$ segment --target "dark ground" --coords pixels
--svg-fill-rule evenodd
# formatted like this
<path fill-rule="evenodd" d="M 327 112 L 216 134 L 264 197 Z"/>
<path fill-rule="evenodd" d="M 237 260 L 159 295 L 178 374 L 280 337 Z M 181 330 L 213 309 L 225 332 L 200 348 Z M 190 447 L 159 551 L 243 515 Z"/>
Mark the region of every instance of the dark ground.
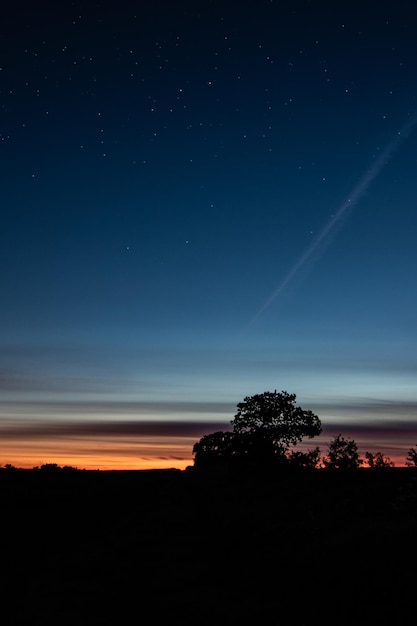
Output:
<path fill-rule="evenodd" d="M 401 624 L 415 621 L 417 545 L 417 473 L 412 469 L 391 468 L 383 470 L 359 470 L 348 473 L 317 470 L 292 475 L 231 477 L 202 476 L 193 471 L 124 472 L 0 470 L 1 611 L 3 624 L 73 626 L 141 624 L 221 624 L 294 625 Z"/>

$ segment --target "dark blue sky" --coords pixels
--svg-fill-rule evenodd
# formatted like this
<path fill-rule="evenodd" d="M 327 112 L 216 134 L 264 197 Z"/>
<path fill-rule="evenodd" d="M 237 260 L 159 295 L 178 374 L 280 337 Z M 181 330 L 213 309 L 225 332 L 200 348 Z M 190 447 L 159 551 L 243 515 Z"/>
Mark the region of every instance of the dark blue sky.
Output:
<path fill-rule="evenodd" d="M 20 433 L 4 462 L 14 462 L 23 447 L 32 461 L 30 442 L 36 424 L 93 424 L 95 436 L 101 424 L 160 422 L 229 422 L 243 396 L 275 389 L 293 392 L 302 406 L 316 410 L 324 423 L 342 429 L 370 425 L 417 431 L 417 309 L 416 280 L 417 184 L 417 60 L 415 3 L 411 2 L 233 1 L 231 2 L 21 2 L 2 9 L 0 65 L 1 205 L 0 256 L 2 303 L 0 314 L 0 433 Z M 165 457 L 182 463 L 180 452 Z M 193 438 L 185 446 L 190 459 Z M 78 442 L 71 440 L 73 458 Z"/>

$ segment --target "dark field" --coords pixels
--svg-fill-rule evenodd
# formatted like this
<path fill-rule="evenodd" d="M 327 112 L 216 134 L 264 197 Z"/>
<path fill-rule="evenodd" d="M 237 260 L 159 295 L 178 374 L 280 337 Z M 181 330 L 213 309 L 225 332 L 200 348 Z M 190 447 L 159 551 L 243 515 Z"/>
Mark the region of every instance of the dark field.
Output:
<path fill-rule="evenodd" d="M 383 470 L 360 470 L 345 474 L 341 471 L 317 470 L 292 475 L 230 477 L 202 476 L 193 471 L 114 472 L 0 470 L 1 516 L 1 612 L 3 625 L 40 625 L 205 624 L 338 625 L 414 623 L 416 602 L 417 526 L 417 473 L 411 469 L 392 468 Z"/>

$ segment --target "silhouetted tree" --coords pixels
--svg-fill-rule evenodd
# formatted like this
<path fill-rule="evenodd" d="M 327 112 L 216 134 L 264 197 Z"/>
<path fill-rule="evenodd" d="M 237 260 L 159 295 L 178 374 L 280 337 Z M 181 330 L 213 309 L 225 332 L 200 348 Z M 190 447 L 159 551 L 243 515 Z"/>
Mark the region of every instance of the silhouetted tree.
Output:
<path fill-rule="evenodd" d="M 387 468 L 394 467 L 394 462 L 391 461 L 390 458 L 384 455 L 380 452 L 376 452 L 375 454 L 369 453 L 371 452 L 366 452 L 365 454 L 367 465 L 368 463 L 369 468 L 376 469 L 382 469 Z"/>
<path fill-rule="evenodd" d="M 225 467 L 232 462 L 236 465 L 244 463 L 257 467 L 274 464 L 287 463 L 287 452 L 290 446 L 298 443 L 305 437 L 311 438 L 321 433 L 321 421 L 312 411 L 307 411 L 295 405 L 296 395 L 284 391 L 280 393 L 273 391 L 244 398 L 237 406 L 238 411 L 231 423 L 233 427 L 233 432 L 218 432 L 205 436 L 194 445 L 193 452 L 195 456 L 195 466 L 199 467 L 216 465 Z M 312 456 L 308 461 L 312 462 Z"/>
<path fill-rule="evenodd" d="M 194 458 L 194 466 L 200 468 L 223 469 L 227 469 L 230 458 L 234 455 L 233 444 L 233 433 L 229 432 L 217 431 L 216 432 L 203 436 L 198 442 L 194 444 L 193 450 Z"/>
<path fill-rule="evenodd" d="M 326 468 L 335 469 L 357 469 L 364 462 L 360 459 L 356 442 L 352 439 L 346 438 L 339 434 L 333 438 L 328 445 L 328 455 L 323 458 L 323 464 Z"/>
<path fill-rule="evenodd" d="M 279 452 L 287 450 L 291 444 L 296 445 L 305 437 L 311 438 L 321 433 L 321 421 L 312 411 L 307 411 L 295 405 L 296 395 L 283 391 L 279 393 L 274 391 L 243 398 L 245 400 L 237 405 L 238 410 L 232 423 L 234 433 L 248 433 L 252 435 L 259 435 L 264 439 L 270 441 Z"/>
<path fill-rule="evenodd" d="M 406 465 L 409 467 L 417 467 L 417 450 L 413 447 L 408 450 L 408 453 L 406 459 Z"/>

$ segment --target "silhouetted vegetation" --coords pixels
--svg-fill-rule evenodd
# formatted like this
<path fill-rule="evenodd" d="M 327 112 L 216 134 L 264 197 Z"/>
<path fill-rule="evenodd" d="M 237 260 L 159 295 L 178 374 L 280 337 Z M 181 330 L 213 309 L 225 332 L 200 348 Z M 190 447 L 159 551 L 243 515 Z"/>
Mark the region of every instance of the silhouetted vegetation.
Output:
<path fill-rule="evenodd" d="M 339 626 L 379 623 L 405 623 L 415 604 L 414 578 L 404 574 L 417 558 L 415 532 L 417 518 L 417 450 L 410 448 L 407 459 L 410 467 L 398 468 L 382 452 L 365 453 L 367 469 L 358 471 L 363 465 L 355 440 L 338 435 L 329 442 L 325 457 L 318 447 L 304 452 L 293 447 L 305 437 L 313 437 L 322 430 L 318 416 L 295 406 L 295 395 L 273 392 L 245 398 L 232 421 L 233 431 L 209 433 L 194 445 L 195 465 L 186 470 L 132 471 L 86 471 L 49 462 L 27 471 L 7 464 L 0 470 L 1 513 L 0 520 L 2 609 L 9 625 L 71 626 L 75 624 L 109 626 L 128 623 L 139 610 L 157 623 L 177 623 L 203 626 L 215 624 L 278 623 L 287 626 L 323 625 L 323 610 Z M 343 610 L 343 597 L 348 599 L 348 610 Z"/>
<path fill-rule="evenodd" d="M 409 467 L 417 467 L 417 450 L 413 447 L 409 449 L 406 459 L 406 465 Z"/>
<path fill-rule="evenodd" d="M 314 449 L 304 452 L 293 450 L 287 456 L 289 464 L 293 467 L 307 469 L 305 468 L 316 469 L 321 466 L 322 458 L 321 452 L 319 447 L 314 448 Z"/>
<path fill-rule="evenodd" d="M 318 463 L 318 450 L 296 455 L 289 451 L 290 446 L 294 446 L 305 438 L 313 438 L 321 433 L 321 422 L 317 415 L 296 405 L 296 395 L 283 391 L 279 393 L 275 391 L 246 397 L 237 406 L 237 412 L 231 423 L 234 430 L 225 432 L 220 431 L 204 436 L 193 446 L 194 466 L 199 469 L 222 470 L 234 468 L 250 468 L 255 469 L 288 466 L 291 462 L 295 465 L 313 467 Z"/>
<path fill-rule="evenodd" d="M 389 457 L 386 456 L 379 451 L 374 454 L 369 452 L 365 453 L 366 462 L 371 469 L 384 469 L 394 467 L 394 462 L 391 461 Z"/>
<path fill-rule="evenodd" d="M 1 514 L 0 519 L 2 608 L 10 625 L 71 626 L 75 624 L 109 626 L 128 623 L 139 610 L 157 623 L 218 624 L 277 623 L 290 626 L 323 625 L 323 609 L 338 626 L 374 623 L 404 623 L 415 602 L 414 577 L 407 575 L 409 564 L 417 559 L 415 532 L 417 521 L 417 476 L 413 469 L 341 471 L 316 470 L 278 473 L 238 472 L 221 475 L 193 470 L 189 471 L 43 471 L 25 470 L 0 472 Z M 317 459 L 317 451 L 310 456 L 313 466 Z M 349 610 L 340 609 L 347 597 Z M 297 456 L 302 467 L 311 467 Z"/>
<path fill-rule="evenodd" d="M 363 462 L 360 458 L 356 442 L 352 439 L 346 438 L 339 434 L 332 439 L 328 445 L 328 452 L 327 456 L 323 457 L 323 464 L 325 468 L 332 469 L 337 469 L 350 470 L 357 469 L 361 466 Z"/>
<path fill-rule="evenodd" d="M 356 470 L 365 465 L 368 469 L 386 469 L 394 467 L 394 462 L 380 451 L 374 453 L 365 451 L 365 461 L 361 459 L 356 441 L 341 434 L 334 436 L 327 445 L 327 454 L 323 455 L 319 447 L 306 451 L 295 450 L 294 446 L 301 442 L 303 438 L 313 438 L 321 433 L 321 422 L 318 416 L 295 405 L 296 395 L 283 391 L 279 393 L 275 391 L 246 397 L 237 406 L 237 412 L 231 423 L 232 431 L 218 431 L 203 436 L 193 447 L 194 469 L 218 473 L 226 473 L 232 471 L 258 471 L 308 469 Z M 417 450 L 411 447 L 406 458 L 406 466 L 417 467 Z"/>
<path fill-rule="evenodd" d="M 45 463 L 40 466 L 36 466 L 31 469 L 38 471 L 46 472 L 56 474 L 61 472 L 80 471 L 76 467 L 70 466 L 61 466 L 56 463 Z"/>

